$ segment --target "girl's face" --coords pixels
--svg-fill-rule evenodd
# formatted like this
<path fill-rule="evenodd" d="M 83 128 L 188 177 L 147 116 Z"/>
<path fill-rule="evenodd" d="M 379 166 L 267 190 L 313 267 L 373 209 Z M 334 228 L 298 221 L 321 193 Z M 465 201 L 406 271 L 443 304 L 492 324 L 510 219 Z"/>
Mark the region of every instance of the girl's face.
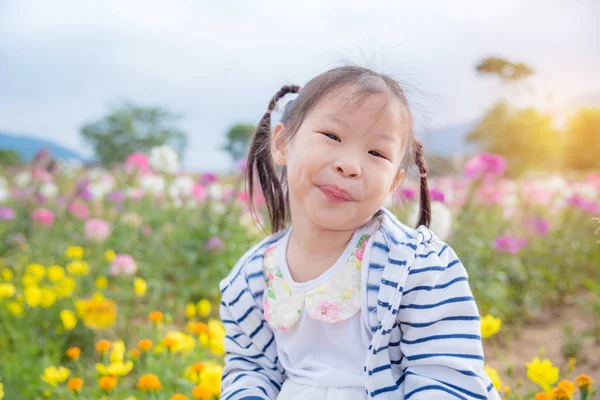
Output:
<path fill-rule="evenodd" d="M 387 94 L 373 94 L 358 106 L 351 105 L 351 91 L 345 90 L 325 96 L 307 116 L 291 141 L 285 139 L 285 128 L 281 123 L 275 127 L 272 148 L 273 159 L 278 165 L 287 166 L 289 193 L 292 223 L 301 219 L 323 229 L 343 231 L 353 230 L 367 222 L 381 207 L 389 194 L 404 175 L 398 173 L 407 126 L 401 112 L 402 107 L 398 101 L 390 100 L 386 106 Z"/>

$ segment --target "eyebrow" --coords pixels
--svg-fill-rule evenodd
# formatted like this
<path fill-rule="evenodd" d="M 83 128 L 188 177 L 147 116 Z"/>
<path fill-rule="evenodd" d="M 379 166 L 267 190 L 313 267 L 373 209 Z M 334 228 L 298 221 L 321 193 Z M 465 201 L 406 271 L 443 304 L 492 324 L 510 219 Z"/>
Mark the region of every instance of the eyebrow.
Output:
<path fill-rule="evenodd" d="M 328 120 L 332 121 L 339 124 L 347 127 L 348 125 L 344 120 L 336 115 L 336 114 L 331 113 L 326 115 L 325 119 Z"/>

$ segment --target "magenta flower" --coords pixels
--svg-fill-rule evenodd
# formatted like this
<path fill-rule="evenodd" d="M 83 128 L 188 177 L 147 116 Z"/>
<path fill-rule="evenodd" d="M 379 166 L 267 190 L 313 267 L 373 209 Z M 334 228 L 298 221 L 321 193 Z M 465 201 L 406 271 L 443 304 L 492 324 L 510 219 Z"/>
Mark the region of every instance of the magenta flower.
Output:
<path fill-rule="evenodd" d="M 132 173 L 137 171 L 145 173 L 150 171 L 148 156 L 142 153 L 134 152 L 128 156 L 125 162 L 125 169 L 127 173 Z"/>
<path fill-rule="evenodd" d="M 474 180 L 489 176 L 501 176 L 504 174 L 506 167 L 506 160 L 501 156 L 483 152 L 470 160 L 465 167 L 464 173 L 467 178 Z"/>
<path fill-rule="evenodd" d="M 127 275 L 129 276 L 134 274 L 137 269 L 137 265 L 134 260 L 130 255 L 123 254 L 119 254 L 115 256 L 115 257 L 110 267 L 110 273 L 112 276 L 123 275 Z"/>
<path fill-rule="evenodd" d="M 201 184 L 200 183 L 196 183 L 193 188 L 192 190 L 192 194 L 197 201 L 202 201 L 206 199 L 206 191 L 205 187 Z"/>
<path fill-rule="evenodd" d="M 14 219 L 15 217 L 15 213 L 13 209 L 5 207 L 0 207 L 0 220 L 5 220 L 5 221 Z"/>
<path fill-rule="evenodd" d="M 548 220 L 542 218 L 536 217 L 538 218 L 531 218 L 528 220 L 528 224 L 530 231 L 537 235 L 543 236 L 547 235 L 550 230 L 550 224 Z"/>
<path fill-rule="evenodd" d="M 527 239 L 523 238 L 518 238 L 510 236 L 503 236 L 497 238 L 494 243 L 495 250 L 501 253 L 505 253 L 516 254 L 522 249 L 527 246 Z"/>
<path fill-rule="evenodd" d="M 85 235 L 86 239 L 94 242 L 101 243 L 108 237 L 111 233 L 112 228 L 110 223 L 106 221 L 98 219 L 88 219 L 85 224 Z"/>
<path fill-rule="evenodd" d="M 213 173 L 206 173 L 202 175 L 200 179 L 200 184 L 205 186 L 209 184 L 215 183 L 217 180 L 217 175 Z"/>
<path fill-rule="evenodd" d="M 75 201 L 77 202 L 73 202 L 69 207 L 69 210 L 74 217 L 80 220 L 86 219 L 88 218 L 90 214 L 88 206 L 86 204 L 79 202 Z"/>
<path fill-rule="evenodd" d="M 214 236 L 215 237 L 212 237 L 206 242 L 205 247 L 208 250 L 218 249 L 223 248 L 223 244 L 222 240 L 218 237 Z"/>
<path fill-rule="evenodd" d="M 405 188 L 400 190 L 397 197 L 397 200 L 403 200 L 412 201 L 416 199 L 417 195 L 415 190 Z"/>
<path fill-rule="evenodd" d="M 445 194 L 440 191 L 436 189 L 430 189 L 429 194 L 430 192 L 430 197 L 431 201 L 438 201 L 443 203 L 445 200 Z"/>
<path fill-rule="evenodd" d="M 39 222 L 43 225 L 48 227 L 53 225 L 54 219 L 54 214 L 50 210 L 43 208 L 38 208 L 32 212 L 31 217 L 34 220 Z"/>

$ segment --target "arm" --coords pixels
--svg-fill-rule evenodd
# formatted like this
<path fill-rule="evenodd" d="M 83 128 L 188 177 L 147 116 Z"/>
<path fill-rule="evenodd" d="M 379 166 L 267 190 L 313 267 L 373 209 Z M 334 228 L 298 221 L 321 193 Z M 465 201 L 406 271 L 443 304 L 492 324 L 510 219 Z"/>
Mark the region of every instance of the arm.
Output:
<path fill-rule="evenodd" d="M 264 349 L 257 348 L 251 338 L 244 333 L 237 321 L 239 318 L 234 317 L 226 304 L 222 302 L 220 309 L 221 318 L 226 329 L 225 346 L 226 355 L 221 386 L 221 400 L 259 400 L 276 399 L 284 379 L 277 357 L 273 360 L 266 355 Z M 265 324 L 258 329 L 267 330 L 269 326 Z M 275 345 L 272 340 L 269 347 Z"/>
<path fill-rule="evenodd" d="M 401 303 L 398 321 L 402 332 L 401 349 L 404 356 L 401 363 L 405 376 L 403 385 L 406 399 L 429 399 L 433 396 L 437 399 L 501 399 L 484 370 L 484 358 L 478 309 L 469 286 L 467 272 L 452 248 L 440 241 L 436 241 L 428 244 L 417 255 L 406 283 L 405 291 Z"/>

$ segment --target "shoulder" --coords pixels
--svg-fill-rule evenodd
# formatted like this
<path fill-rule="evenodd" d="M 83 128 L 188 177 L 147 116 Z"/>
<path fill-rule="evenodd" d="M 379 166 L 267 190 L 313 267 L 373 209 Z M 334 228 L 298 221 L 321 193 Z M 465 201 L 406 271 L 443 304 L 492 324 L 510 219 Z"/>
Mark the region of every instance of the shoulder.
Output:
<path fill-rule="evenodd" d="M 238 278 L 248 280 L 248 276 L 257 273 L 262 274 L 263 261 L 266 250 L 284 236 L 287 230 L 284 230 L 268 236 L 253 246 L 242 255 L 225 278 L 219 282 L 219 288 L 222 294 L 226 292 Z"/>

